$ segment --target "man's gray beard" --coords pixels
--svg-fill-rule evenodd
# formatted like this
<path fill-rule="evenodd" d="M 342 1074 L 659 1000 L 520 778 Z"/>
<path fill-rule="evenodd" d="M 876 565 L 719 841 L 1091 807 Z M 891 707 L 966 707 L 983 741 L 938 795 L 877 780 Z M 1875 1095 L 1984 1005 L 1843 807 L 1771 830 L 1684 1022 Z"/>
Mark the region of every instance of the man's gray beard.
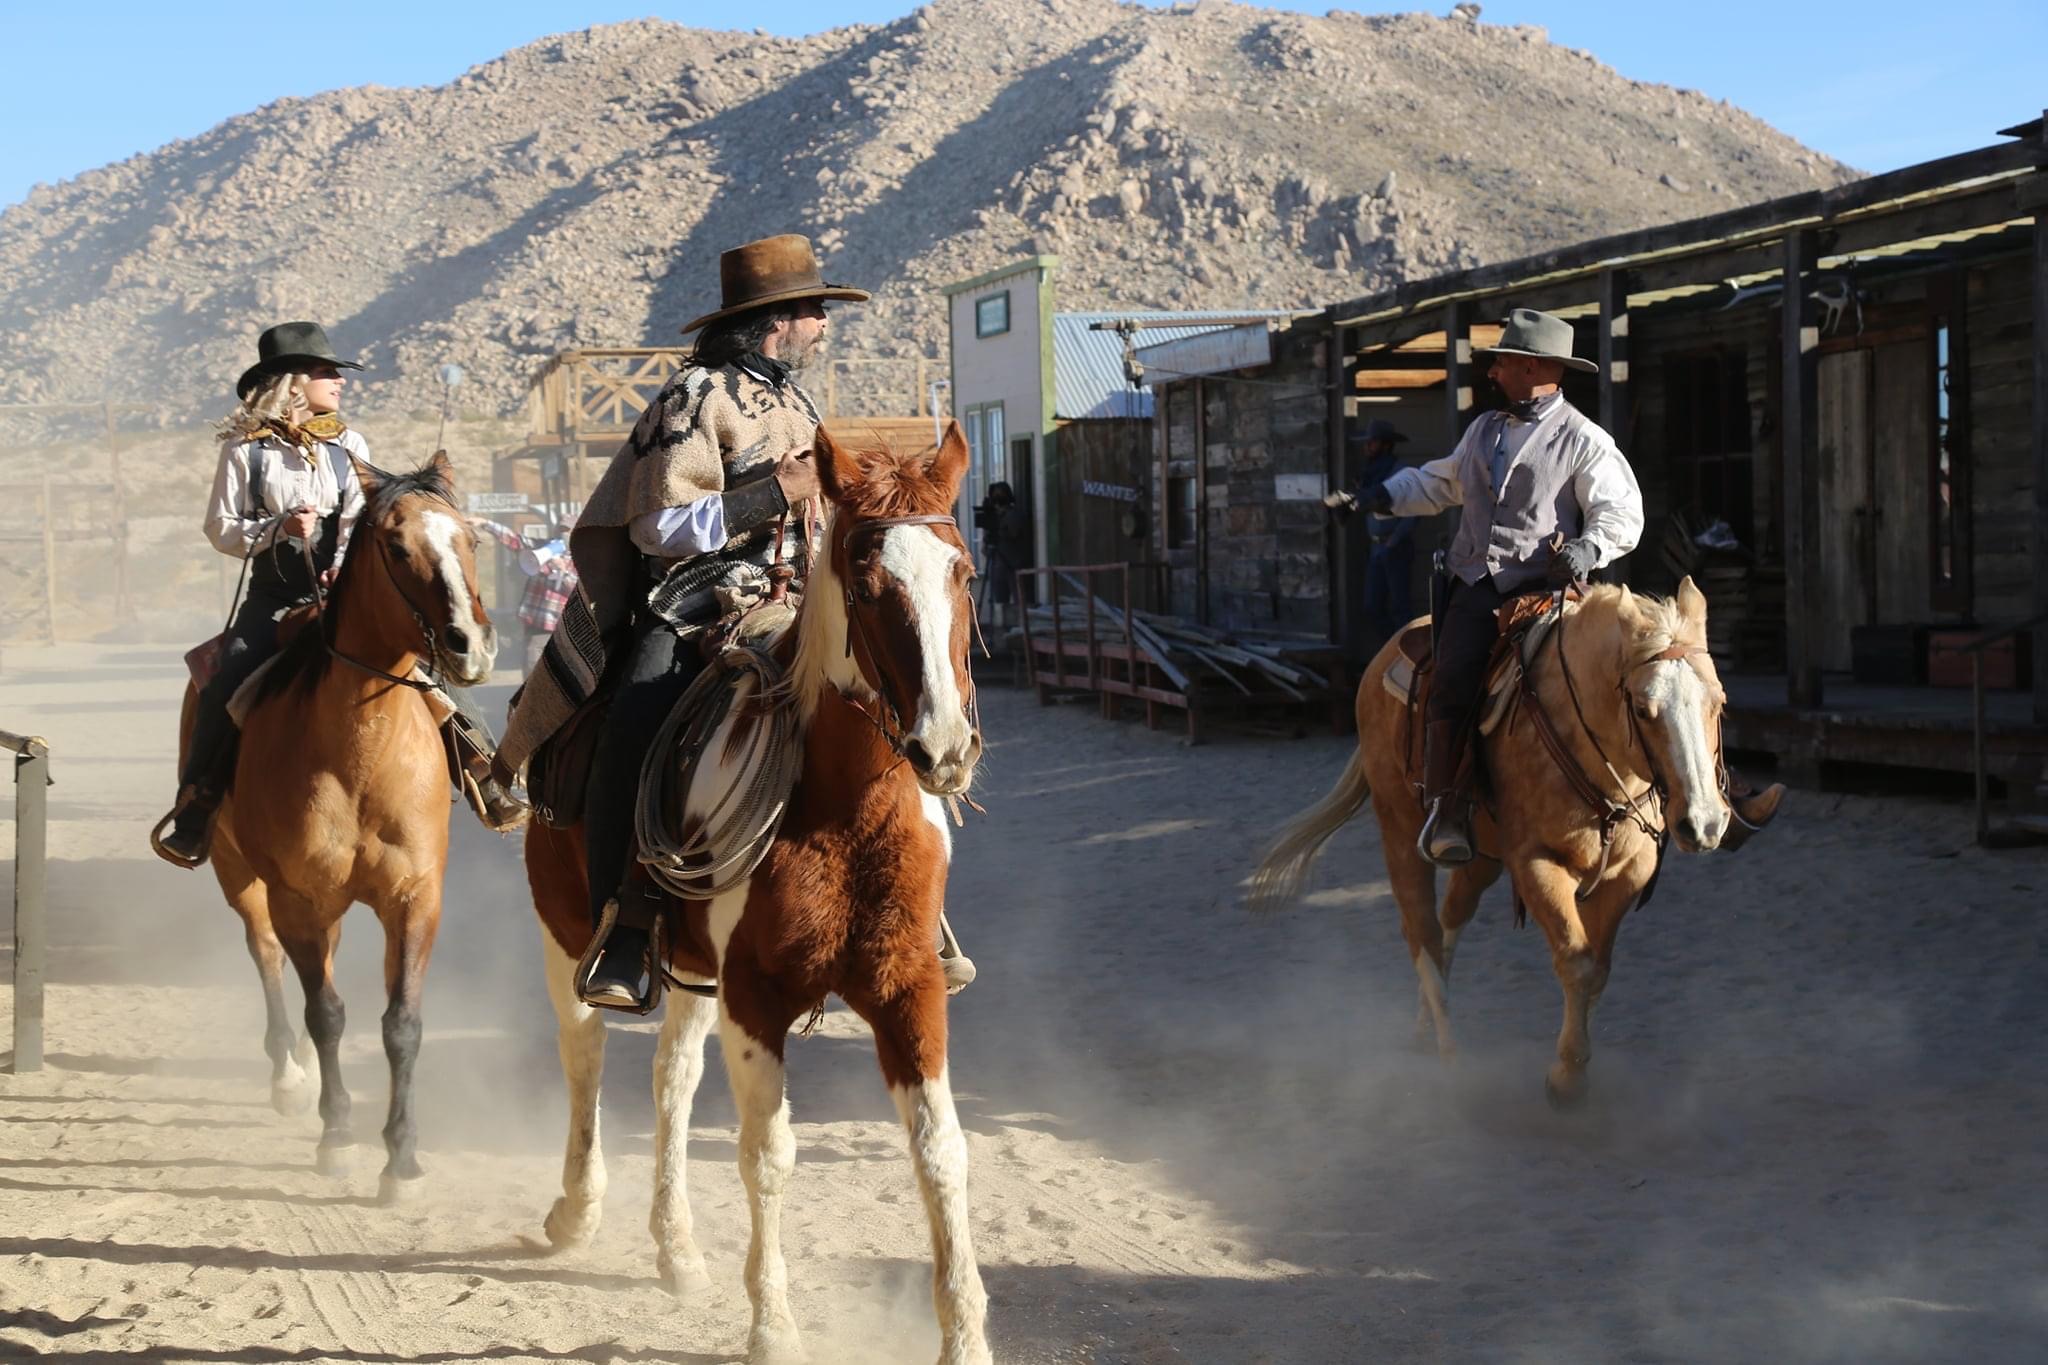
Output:
<path fill-rule="evenodd" d="M 819 336 L 800 348 L 785 348 L 778 358 L 787 365 L 793 374 L 806 370 L 813 362 L 822 348 L 823 338 Z"/>

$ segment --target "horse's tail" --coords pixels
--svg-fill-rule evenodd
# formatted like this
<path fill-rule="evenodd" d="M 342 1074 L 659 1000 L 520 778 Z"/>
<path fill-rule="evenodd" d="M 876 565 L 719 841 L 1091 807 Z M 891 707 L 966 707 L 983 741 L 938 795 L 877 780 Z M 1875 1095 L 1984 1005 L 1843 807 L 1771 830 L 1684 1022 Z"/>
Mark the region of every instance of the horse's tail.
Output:
<path fill-rule="evenodd" d="M 1359 752 L 1355 748 L 1345 770 L 1331 791 L 1282 830 L 1269 847 L 1250 882 L 1249 905 L 1255 913 L 1285 909 L 1296 899 L 1307 873 L 1322 845 L 1356 813 L 1371 794 Z"/>

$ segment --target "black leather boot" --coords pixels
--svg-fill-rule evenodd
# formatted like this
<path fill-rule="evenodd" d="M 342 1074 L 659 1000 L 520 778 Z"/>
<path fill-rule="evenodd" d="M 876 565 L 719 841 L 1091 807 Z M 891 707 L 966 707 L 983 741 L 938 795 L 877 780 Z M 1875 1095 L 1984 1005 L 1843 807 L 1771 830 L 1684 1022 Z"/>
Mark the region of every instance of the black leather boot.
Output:
<path fill-rule="evenodd" d="M 661 888 L 645 880 L 629 876 L 618 895 L 606 903 L 574 983 L 580 999 L 590 1006 L 643 1015 L 651 1012 L 660 1002 L 663 983 L 659 973 L 656 925 L 668 898 Z"/>
<path fill-rule="evenodd" d="M 1463 722 L 1430 720 L 1425 727 L 1424 797 L 1427 814 L 1417 842 L 1418 851 L 1431 863 L 1442 868 L 1455 868 L 1471 862 L 1474 856 L 1470 802 L 1457 783 L 1462 757 L 1461 734 L 1466 727 Z"/>
<path fill-rule="evenodd" d="M 225 735 L 216 740 L 217 750 L 195 780 L 182 787 L 173 808 L 151 832 L 151 847 L 159 856 L 177 867 L 192 869 L 208 861 L 215 818 L 231 783 L 238 755 L 239 731 L 230 727 Z"/>

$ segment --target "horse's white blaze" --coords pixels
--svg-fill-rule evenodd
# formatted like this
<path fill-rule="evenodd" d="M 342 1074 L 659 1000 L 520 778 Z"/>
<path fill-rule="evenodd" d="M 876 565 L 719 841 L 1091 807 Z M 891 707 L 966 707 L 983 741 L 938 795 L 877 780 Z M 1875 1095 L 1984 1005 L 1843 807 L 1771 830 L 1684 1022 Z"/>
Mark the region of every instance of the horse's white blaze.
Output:
<path fill-rule="evenodd" d="M 1664 728 L 1671 742 L 1673 771 L 1665 776 L 1686 798 L 1691 810 L 1715 839 L 1726 824 L 1725 815 L 1716 823 L 1711 814 L 1720 804 L 1714 748 L 1706 726 L 1707 693 L 1704 681 L 1687 660 L 1663 660 L 1646 669 L 1643 698 Z"/>
<path fill-rule="evenodd" d="M 600 1140 L 599 1099 L 606 1037 L 602 1018 L 576 996 L 573 981 L 578 963 L 548 935 L 544 935 L 544 962 L 547 990 L 558 1019 L 558 1047 L 569 1105 L 569 1123 L 563 1163 L 562 1196 L 548 1216 L 547 1232 L 556 1245 L 580 1245 L 588 1242 L 597 1229 L 607 1181 Z"/>
<path fill-rule="evenodd" d="M 459 657 L 458 682 L 473 683 L 487 678 L 495 661 L 496 647 L 495 629 L 487 622 L 480 627 L 475 620 L 477 613 L 462 567 L 459 550 L 464 527 L 453 515 L 430 509 L 422 514 L 424 533 L 434 557 L 436 570 L 447 595 L 450 621 L 463 629 L 471 644 Z"/>
<path fill-rule="evenodd" d="M 951 1094 L 948 1070 L 941 1070 L 937 1077 L 915 1085 L 890 1088 L 908 1136 L 911 1156 L 933 1235 L 935 1304 L 942 1338 L 941 1360 L 969 1365 L 987 1365 L 991 1358 L 985 1335 L 987 1297 L 975 1258 L 967 1212 L 967 1148 Z"/>
<path fill-rule="evenodd" d="M 926 526 L 900 526 L 887 529 L 882 539 L 881 565 L 886 574 L 905 588 L 913 614 L 922 658 L 921 701 L 915 718 L 902 718 L 908 723 L 907 738 L 920 742 L 939 767 L 967 764 L 971 756 L 973 732 L 952 660 L 953 605 L 952 600 L 953 569 L 961 553 Z"/>

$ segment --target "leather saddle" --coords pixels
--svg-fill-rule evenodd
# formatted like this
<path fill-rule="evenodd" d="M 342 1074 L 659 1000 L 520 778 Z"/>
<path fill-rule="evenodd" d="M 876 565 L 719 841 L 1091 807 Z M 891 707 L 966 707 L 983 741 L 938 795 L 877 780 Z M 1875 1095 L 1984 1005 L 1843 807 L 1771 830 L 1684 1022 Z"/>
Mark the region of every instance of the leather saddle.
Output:
<path fill-rule="evenodd" d="M 1520 594 L 1504 601 L 1497 613 L 1500 630 L 1486 669 L 1486 683 L 1477 726 L 1479 734 L 1491 734 L 1511 707 L 1524 670 L 1530 665 L 1557 619 L 1550 609 L 1556 597 L 1553 592 Z M 1409 704 L 1415 714 L 1422 714 L 1434 678 L 1432 624 L 1426 617 L 1410 624 L 1397 638 L 1399 653 L 1383 676 L 1383 686 L 1391 694 Z M 1570 611 L 1581 598 L 1578 589 L 1568 592 L 1565 610 Z"/>

